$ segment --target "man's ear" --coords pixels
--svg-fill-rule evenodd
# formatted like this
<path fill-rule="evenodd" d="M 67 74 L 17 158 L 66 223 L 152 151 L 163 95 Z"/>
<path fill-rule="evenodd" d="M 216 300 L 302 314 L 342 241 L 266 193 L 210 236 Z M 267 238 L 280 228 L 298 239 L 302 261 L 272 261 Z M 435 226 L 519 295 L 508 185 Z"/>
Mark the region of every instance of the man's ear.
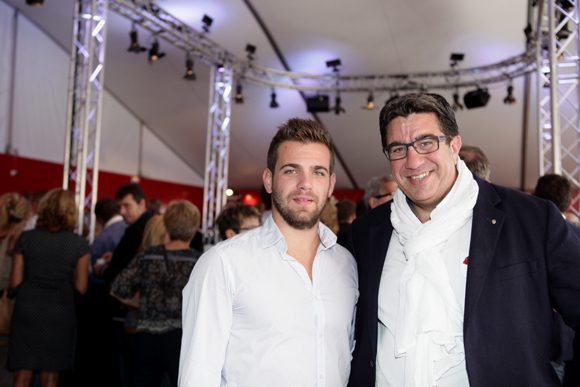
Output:
<path fill-rule="evenodd" d="M 139 207 L 144 208 L 148 207 L 147 206 L 146 198 L 145 200 L 143 197 L 139 203 Z"/>
<path fill-rule="evenodd" d="M 458 134 L 457 136 L 453 137 L 450 144 L 450 149 L 452 153 L 456 165 L 457 163 L 457 158 L 459 154 L 459 152 L 461 148 L 462 142 L 461 138 Z"/>
<path fill-rule="evenodd" d="M 328 200 L 331 197 L 334 190 L 335 185 L 336 181 L 336 176 L 334 172 L 330 177 L 330 183 L 328 195 Z"/>
<path fill-rule="evenodd" d="M 231 238 L 236 235 L 238 234 L 231 229 L 227 229 L 225 232 L 226 237 L 227 239 Z"/>
<path fill-rule="evenodd" d="M 271 194 L 272 192 L 272 183 L 273 175 L 270 169 L 266 168 L 264 171 L 262 176 L 263 180 L 263 184 L 267 193 Z"/>

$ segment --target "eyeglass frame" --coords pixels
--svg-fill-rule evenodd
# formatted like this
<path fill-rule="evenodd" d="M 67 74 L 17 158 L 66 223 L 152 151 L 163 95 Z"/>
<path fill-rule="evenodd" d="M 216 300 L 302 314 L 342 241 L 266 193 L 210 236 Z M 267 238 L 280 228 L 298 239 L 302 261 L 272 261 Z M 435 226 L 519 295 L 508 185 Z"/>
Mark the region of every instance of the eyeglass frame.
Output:
<path fill-rule="evenodd" d="M 418 154 L 428 154 L 433 153 L 439 150 L 440 146 L 440 142 L 449 138 L 454 137 L 449 135 L 437 136 L 433 135 L 431 136 L 426 136 L 414 141 L 410 143 L 397 143 L 389 145 L 383 148 L 383 152 L 386 157 L 389 161 L 394 161 L 401 160 L 407 157 L 409 152 L 409 146 L 413 146 L 413 147 Z M 437 149 L 424 153 L 419 152 L 419 150 L 415 147 L 415 143 L 429 138 L 437 139 Z M 406 152 L 404 157 L 398 158 L 393 160 L 389 158 L 388 153 L 389 149 L 395 146 L 402 146 L 403 144 L 406 148 Z"/>
<path fill-rule="evenodd" d="M 381 194 L 383 195 L 371 196 L 376 199 L 380 199 L 388 196 L 394 196 L 394 192 L 389 192 L 391 193 Z"/>

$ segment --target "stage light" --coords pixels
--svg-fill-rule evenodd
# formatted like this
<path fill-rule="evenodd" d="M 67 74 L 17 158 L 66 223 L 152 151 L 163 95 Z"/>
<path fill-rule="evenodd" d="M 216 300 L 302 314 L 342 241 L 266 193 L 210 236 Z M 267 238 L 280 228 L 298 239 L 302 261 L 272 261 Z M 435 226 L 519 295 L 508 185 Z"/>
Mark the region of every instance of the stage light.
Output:
<path fill-rule="evenodd" d="M 278 108 L 279 106 L 277 102 L 276 101 L 276 94 L 274 89 L 272 89 L 271 100 L 270 104 L 270 108 Z"/>
<path fill-rule="evenodd" d="M 368 96 L 367 99 L 367 103 L 363 108 L 363 109 L 370 110 L 374 110 L 374 99 L 372 91 L 370 91 Z"/>
<path fill-rule="evenodd" d="M 307 111 L 311 113 L 318 112 L 329 112 L 329 99 L 328 95 L 319 95 L 310 98 L 306 98 Z"/>
<path fill-rule="evenodd" d="M 186 73 L 183 78 L 187 80 L 196 80 L 196 76 L 194 72 L 194 63 L 190 56 L 189 52 L 187 52 L 185 66 L 186 64 Z"/>
<path fill-rule="evenodd" d="M 467 93 L 464 96 L 464 103 L 466 108 L 469 109 L 486 106 L 490 98 L 490 94 L 488 93 L 487 89 L 482 89 L 478 87 L 477 89 Z"/>
<path fill-rule="evenodd" d="M 452 108 L 454 111 L 463 110 L 464 108 L 462 104 L 460 102 L 459 92 L 458 89 L 456 89 L 454 95 L 453 93 L 453 98 L 454 102 L 452 106 Z"/>
<path fill-rule="evenodd" d="M 450 65 L 453 69 L 457 66 L 458 62 L 463 61 L 464 57 L 464 54 L 462 53 L 452 53 L 450 57 L 450 61 L 451 61 Z"/>
<path fill-rule="evenodd" d="M 238 104 L 243 104 L 242 85 L 239 83 L 238 82 L 236 89 L 235 103 Z"/>
<path fill-rule="evenodd" d="M 341 60 L 339 59 L 334 59 L 336 60 L 327 61 L 326 64 L 327 68 L 332 68 L 333 70 L 333 72 L 337 73 L 341 70 L 339 68 L 341 65 Z"/>
<path fill-rule="evenodd" d="M 146 48 L 140 46 L 138 42 L 138 33 L 136 29 L 134 23 L 130 32 L 130 38 L 131 42 L 130 46 L 127 51 L 130 52 L 139 53 L 143 52 L 147 50 Z"/>
<path fill-rule="evenodd" d="M 209 33 L 209 28 L 211 25 L 213 21 L 213 19 L 207 15 L 204 14 L 202 21 L 205 24 L 202 26 L 204 33 Z"/>
<path fill-rule="evenodd" d="M 254 55 L 256 51 L 256 46 L 249 44 L 247 44 L 245 50 L 248 54 L 247 53 L 247 58 L 249 61 L 253 61 L 254 59 Z"/>
<path fill-rule="evenodd" d="M 341 102 L 340 93 L 338 92 L 336 97 L 335 100 L 335 106 L 331 109 L 336 113 L 334 114 L 339 115 L 342 111 L 342 113 L 346 113 L 345 109 L 342 107 Z"/>
<path fill-rule="evenodd" d="M 235 192 L 231 189 L 229 187 L 226 191 L 226 195 L 229 197 L 231 197 L 234 193 Z"/>
<path fill-rule="evenodd" d="M 515 97 L 513 95 L 513 86 L 510 84 L 507 89 L 507 92 L 508 94 L 504 100 L 504 104 L 508 104 L 511 105 L 516 103 Z"/>
<path fill-rule="evenodd" d="M 38 6 L 43 5 L 43 1 L 45 0 L 26 0 L 26 4 L 30 6 Z"/>
<path fill-rule="evenodd" d="M 159 51 L 159 43 L 156 37 L 154 40 L 151 47 L 149 51 L 149 63 L 151 64 L 152 62 L 164 57 L 167 54 L 160 52 Z"/>

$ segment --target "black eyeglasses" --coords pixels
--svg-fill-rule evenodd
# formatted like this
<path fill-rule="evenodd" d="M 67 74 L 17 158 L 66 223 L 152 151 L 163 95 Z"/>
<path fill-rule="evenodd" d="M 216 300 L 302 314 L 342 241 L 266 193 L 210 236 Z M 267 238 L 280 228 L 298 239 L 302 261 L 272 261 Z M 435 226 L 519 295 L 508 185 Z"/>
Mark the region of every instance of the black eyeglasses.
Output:
<path fill-rule="evenodd" d="M 396 143 L 383 148 L 383 152 L 388 160 L 392 161 L 402 159 L 408 156 L 408 147 L 411 146 L 420 154 L 426 154 L 436 152 L 439 148 L 439 142 L 451 137 L 446 135 L 444 136 L 427 136 L 413 142 L 400 144 Z"/>
<path fill-rule="evenodd" d="M 394 194 L 394 192 L 390 192 L 390 193 L 383 194 L 381 195 L 373 196 L 374 198 L 379 199 L 389 196 L 393 196 Z"/>

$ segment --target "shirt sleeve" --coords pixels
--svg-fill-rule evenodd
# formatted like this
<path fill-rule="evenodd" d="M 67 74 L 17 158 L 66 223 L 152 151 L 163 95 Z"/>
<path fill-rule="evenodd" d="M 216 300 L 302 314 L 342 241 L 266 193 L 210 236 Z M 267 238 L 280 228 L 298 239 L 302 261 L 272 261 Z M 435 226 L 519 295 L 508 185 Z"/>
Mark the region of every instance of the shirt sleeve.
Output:
<path fill-rule="evenodd" d="M 140 290 L 141 280 L 139 266 L 140 258 L 144 255 L 141 253 L 130 262 L 125 269 L 122 270 L 115 278 L 111 284 L 111 289 L 116 296 L 125 299 L 130 299 Z"/>
<path fill-rule="evenodd" d="M 214 247 L 202 256 L 194 267 L 188 283 L 183 291 L 183 332 L 179 371 L 179 387 L 208 386 L 219 386 L 221 382 L 221 374 L 223 366 L 233 318 L 234 281 L 231 276 L 227 260 L 220 256 L 218 248 Z"/>
<path fill-rule="evenodd" d="M 22 233 L 16 242 L 16 244 L 14 248 L 13 253 L 20 254 L 24 254 L 24 252 L 26 248 L 26 238 L 25 233 Z M 6 238 L 10 238 L 9 236 Z"/>

